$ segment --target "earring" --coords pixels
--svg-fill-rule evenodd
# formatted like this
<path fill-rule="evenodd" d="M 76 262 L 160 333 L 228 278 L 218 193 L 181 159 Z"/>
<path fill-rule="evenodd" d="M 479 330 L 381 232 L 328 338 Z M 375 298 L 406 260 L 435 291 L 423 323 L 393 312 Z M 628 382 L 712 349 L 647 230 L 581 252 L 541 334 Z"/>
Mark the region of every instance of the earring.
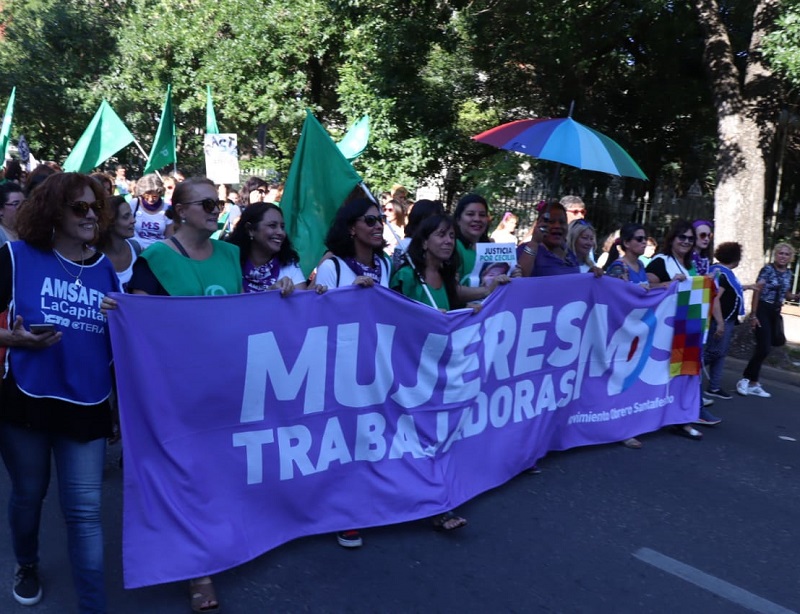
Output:
<path fill-rule="evenodd" d="M 252 241 L 254 237 L 252 234 L 249 234 L 249 239 Z"/>
<path fill-rule="evenodd" d="M 181 217 L 181 223 L 185 223 L 186 222 L 186 218 L 185 217 Z"/>

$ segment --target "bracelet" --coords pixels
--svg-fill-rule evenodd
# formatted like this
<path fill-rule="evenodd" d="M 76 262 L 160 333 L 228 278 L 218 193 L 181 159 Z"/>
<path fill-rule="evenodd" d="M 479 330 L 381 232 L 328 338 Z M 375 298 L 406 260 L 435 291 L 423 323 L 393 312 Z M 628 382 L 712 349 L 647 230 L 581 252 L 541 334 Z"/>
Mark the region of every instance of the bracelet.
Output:
<path fill-rule="evenodd" d="M 536 255 L 536 250 L 532 250 L 527 244 L 523 247 L 522 251 L 530 256 L 535 257 Z"/>

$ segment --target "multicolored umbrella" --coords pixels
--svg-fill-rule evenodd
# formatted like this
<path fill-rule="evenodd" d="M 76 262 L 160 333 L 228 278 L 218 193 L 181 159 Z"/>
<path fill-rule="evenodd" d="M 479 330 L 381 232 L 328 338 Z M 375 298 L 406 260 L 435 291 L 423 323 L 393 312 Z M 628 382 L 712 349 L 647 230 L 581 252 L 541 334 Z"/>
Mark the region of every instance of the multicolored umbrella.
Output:
<path fill-rule="evenodd" d="M 625 150 L 612 139 L 568 117 L 569 118 L 547 118 L 515 121 L 498 126 L 473 137 L 474 140 L 503 149 L 520 152 L 536 158 L 567 164 L 582 169 L 647 180 L 647 176 Z"/>

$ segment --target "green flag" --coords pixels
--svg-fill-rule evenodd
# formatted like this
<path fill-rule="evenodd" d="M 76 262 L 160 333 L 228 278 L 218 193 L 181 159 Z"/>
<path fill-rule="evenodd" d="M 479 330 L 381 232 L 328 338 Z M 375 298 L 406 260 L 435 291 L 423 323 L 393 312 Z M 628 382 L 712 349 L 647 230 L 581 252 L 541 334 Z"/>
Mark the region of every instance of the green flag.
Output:
<path fill-rule="evenodd" d="M 12 120 L 14 103 L 15 101 L 15 87 L 13 87 L 10 97 L 8 101 L 0 130 L 0 153 L 2 157 L 0 160 L 0 165 L 4 162 L 10 142 Z"/>
<path fill-rule="evenodd" d="M 131 143 L 135 141 L 134 137 L 106 100 L 103 100 L 98 110 L 87 128 L 74 146 L 63 166 L 64 171 L 86 173 L 97 167 L 110 157 Z"/>
<path fill-rule="evenodd" d="M 362 154 L 368 143 L 370 131 L 370 119 L 368 115 L 364 115 L 357 123 L 352 126 L 337 145 L 342 154 L 350 161 L 354 160 Z"/>
<path fill-rule="evenodd" d="M 168 85 L 166 96 L 161 115 L 160 121 L 147 164 L 144 170 L 144 174 L 152 173 L 172 163 L 176 163 L 176 135 L 174 118 L 171 99 L 171 85 Z"/>
<path fill-rule="evenodd" d="M 207 88 L 206 117 L 206 134 L 219 134 L 219 130 L 214 109 L 210 84 Z"/>
<path fill-rule="evenodd" d="M 338 209 L 352 190 L 362 181 L 360 177 L 339 150 L 328 133 L 308 110 L 300 138 L 289 172 L 280 205 L 283 210 L 287 234 L 301 257 L 300 265 L 305 275 L 309 275 L 325 251 L 324 239 Z"/>

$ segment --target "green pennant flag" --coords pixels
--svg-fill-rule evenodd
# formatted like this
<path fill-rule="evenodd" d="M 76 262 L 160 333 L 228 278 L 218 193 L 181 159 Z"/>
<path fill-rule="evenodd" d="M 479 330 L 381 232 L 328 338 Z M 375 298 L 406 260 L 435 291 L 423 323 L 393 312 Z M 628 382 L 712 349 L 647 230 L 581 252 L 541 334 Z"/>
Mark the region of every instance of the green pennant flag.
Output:
<path fill-rule="evenodd" d="M 350 193 L 362 180 L 338 148 L 328 133 L 308 110 L 298 145 L 289 171 L 280 205 L 283 211 L 287 234 L 301 257 L 300 265 L 305 275 L 309 275 L 325 251 L 324 239 L 338 209 Z"/>
<path fill-rule="evenodd" d="M 219 130 L 214 109 L 210 84 L 207 88 L 206 117 L 206 134 L 219 134 Z"/>
<path fill-rule="evenodd" d="M 172 163 L 176 163 L 177 159 L 176 154 L 176 132 L 171 97 L 171 84 L 168 86 L 159 124 L 147 164 L 144 170 L 144 174 L 152 173 Z"/>
<path fill-rule="evenodd" d="M 63 166 L 65 172 L 75 172 L 86 173 L 97 167 L 110 157 L 131 143 L 135 141 L 134 137 L 106 100 L 104 99 L 90 123 L 71 151 Z"/>
<path fill-rule="evenodd" d="M 16 89 L 14 86 L 8 101 L 0 130 L 0 154 L 2 155 L 2 159 L 0 159 L 0 165 L 4 162 L 10 142 L 12 120 Z"/>
<path fill-rule="evenodd" d="M 346 133 L 337 146 L 344 156 L 350 161 L 354 160 L 362 154 L 368 143 L 370 132 L 370 120 L 369 115 L 365 115 L 355 124 Z"/>

